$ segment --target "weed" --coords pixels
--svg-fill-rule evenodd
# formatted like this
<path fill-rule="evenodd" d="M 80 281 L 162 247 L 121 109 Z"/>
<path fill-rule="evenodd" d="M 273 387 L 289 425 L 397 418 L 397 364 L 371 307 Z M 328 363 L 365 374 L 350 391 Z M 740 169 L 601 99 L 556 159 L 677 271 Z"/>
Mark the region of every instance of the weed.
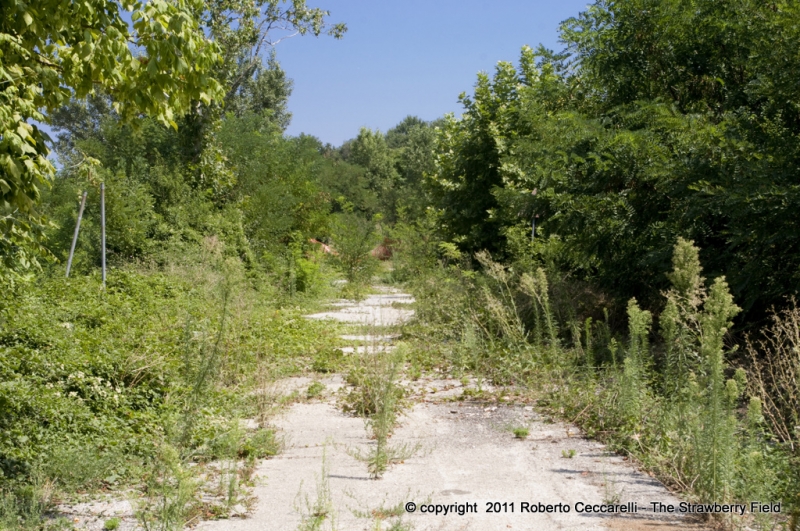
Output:
<path fill-rule="evenodd" d="M 314 381 L 308 386 L 306 393 L 306 397 L 309 399 L 313 399 L 321 396 L 326 389 L 325 385 L 318 381 Z"/>
<path fill-rule="evenodd" d="M 104 522 L 103 529 L 106 531 L 114 531 L 118 529 L 120 525 L 120 518 L 112 517 Z"/>
<path fill-rule="evenodd" d="M 277 438 L 274 429 L 260 428 L 246 434 L 237 449 L 238 458 L 245 458 L 252 457 L 261 459 L 274 456 L 280 453 L 283 446 L 282 441 Z"/>
<path fill-rule="evenodd" d="M 576 450 L 572 449 L 567 449 L 569 450 L 562 450 L 561 454 L 563 459 L 564 458 L 570 459 L 573 458 L 576 454 Z"/>
<path fill-rule="evenodd" d="M 603 504 L 613 505 L 618 504 L 622 500 L 623 490 L 618 488 L 616 480 L 610 480 L 604 470 L 603 475 L 603 483 L 602 485 L 604 490 L 603 497 Z"/>
<path fill-rule="evenodd" d="M 358 518 L 372 520 L 373 524 L 372 529 L 379 531 L 386 529 L 389 531 L 405 531 L 413 529 L 411 524 L 402 520 L 406 513 L 405 506 L 406 500 L 410 499 L 410 496 L 406 496 L 403 500 L 393 504 L 387 503 L 385 499 L 376 507 L 368 508 L 364 510 L 359 510 L 353 509 L 352 513 Z M 383 528 L 387 522 L 389 527 Z"/>
<path fill-rule="evenodd" d="M 147 531 L 177 531 L 181 529 L 197 508 L 194 502 L 198 484 L 196 479 L 180 460 L 178 450 L 171 446 L 161 446 L 158 458 L 158 464 L 154 467 L 151 475 L 148 480 L 145 496 L 136 512 L 137 519 L 142 527 Z"/>
<path fill-rule="evenodd" d="M 342 350 L 337 348 L 324 348 L 315 354 L 312 364 L 312 368 L 315 372 L 324 373 L 331 373 L 336 372 L 341 369 L 344 363 L 344 354 Z"/>
<path fill-rule="evenodd" d="M 515 437 L 519 439 L 525 439 L 529 436 L 530 430 L 526 427 L 517 427 L 512 429 L 512 431 Z"/>
<path fill-rule="evenodd" d="M 750 441 L 748 455 L 756 458 L 761 466 L 774 466 L 764 462 L 766 455 L 760 442 L 769 435 L 762 432 L 760 421 L 765 420 L 778 443 L 788 450 L 789 470 L 794 471 L 786 478 L 783 495 L 784 499 L 790 500 L 790 530 L 800 529 L 800 309 L 793 298 L 788 309 L 772 315 L 772 323 L 758 339 L 747 338 L 746 346 L 751 368 L 748 386 L 752 394 L 758 398 L 757 407 L 751 398 L 751 406 L 748 411 Z M 762 480 L 753 486 L 765 485 Z M 752 462 L 746 462 L 746 466 L 752 466 Z M 757 414 L 749 411 L 758 409 Z"/>
<path fill-rule="evenodd" d="M 336 521 L 335 514 L 328 477 L 327 448 L 327 444 L 323 448 L 322 463 L 322 467 L 316 488 L 316 499 L 312 502 L 306 494 L 304 501 L 305 508 L 301 509 L 303 514 L 301 522 L 297 529 L 299 531 L 322 531 L 323 525 L 327 522 L 331 531 L 336 530 Z"/>
<path fill-rule="evenodd" d="M 759 397 L 764 405 L 764 412 L 776 436 L 783 443 L 787 445 L 796 453 L 800 447 L 800 311 L 795 300 L 791 299 L 791 307 L 778 314 L 772 314 L 772 325 L 764 331 L 761 337 L 754 341 L 748 337 L 747 346 L 748 357 L 753 368 L 750 384 L 753 394 Z"/>
<path fill-rule="evenodd" d="M 384 520 L 377 517 L 374 521 L 374 525 L 373 530 L 376 531 L 395 531 L 412 531 L 413 527 L 411 523 L 404 521 L 400 518 L 392 520 L 387 528 L 383 527 Z"/>
<path fill-rule="evenodd" d="M 275 382 L 277 375 L 277 370 L 274 366 L 264 363 L 259 365 L 256 373 L 254 398 L 255 406 L 255 417 L 259 426 L 264 427 L 268 426 L 271 419 L 281 406 L 283 396 L 280 391 L 276 386 Z"/>
<path fill-rule="evenodd" d="M 18 529 L 22 531 L 41 529 L 46 521 L 46 513 L 51 508 L 54 489 L 53 483 L 48 480 L 43 480 L 37 473 L 30 483 L 20 486 L 12 492 L 0 490 L 0 525 L 4 529 Z"/>
<path fill-rule="evenodd" d="M 379 413 L 385 417 L 385 426 L 394 427 L 397 412 L 402 408 L 402 403 L 405 393 L 402 387 L 397 384 L 401 363 L 396 354 L 392 353 L 387 355 L 366 353 L 358 356 L 346 377 L 347 383 L 353 387 L 342 399 L 341 405 L 344 410 L 360 416 L 371 418 Z"/>
<path fill-rule="evenodd" d="M 640 415 L 647 398 L 646 375 L 647 368 L 646 357 L 649 353 L 647 339 L 652 322 L 651 312 L 640 309 L 635 299 L 631 299 L 628 304 L 629 332 L 630 342 L 627 354 L 623 364 L 620 387 L 619 418 L 634 430 L 638 429 Z"/>
<path fill-rule="evenodd" d="M 347 382 L 354 387 L 343 399 L 344 409 L 366 417 L 366 427 L 375 443 L 366 455 L 356 450 L 351 452 L 352 456 L 367 463 L 371 478 L 379 479 L 391 464 L 401 462 L 414 454 L 417 449 L 405 445 L 397 446 L 389 445 L 388 440 L 395 427 L 397 417 L 403 406 L 404 389 L 396 383 L 404 360 L 401 349 L 388 353 L 364 354 L 358 357 L 356 364 L 347 375 Z"/>

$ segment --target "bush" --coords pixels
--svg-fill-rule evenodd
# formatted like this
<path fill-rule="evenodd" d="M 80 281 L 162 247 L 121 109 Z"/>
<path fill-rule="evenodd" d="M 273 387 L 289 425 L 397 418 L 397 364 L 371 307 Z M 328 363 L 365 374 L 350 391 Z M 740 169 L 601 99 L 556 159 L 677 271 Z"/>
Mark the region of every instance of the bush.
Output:
<path fill-rule="evenodd" d="M 375 230 L 374 223 L 352 213 L 342 213 L 337 215 L 333 225 L 333 247 L 336 253 L 333 257 L 333 261 L 347 280 L 346 293 L 357 298 L 369 283 L 372 277 L 377 272 L 379 261 L 370 254 L 373 248 L 380 242 L 380 238 Z"/>

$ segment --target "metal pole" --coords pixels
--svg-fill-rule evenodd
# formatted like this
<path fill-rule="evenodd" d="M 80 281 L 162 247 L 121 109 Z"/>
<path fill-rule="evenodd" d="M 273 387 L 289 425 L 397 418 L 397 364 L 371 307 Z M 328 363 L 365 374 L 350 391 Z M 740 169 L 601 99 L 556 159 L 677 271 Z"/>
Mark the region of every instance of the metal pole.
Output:
<path fill-rule="evenodd" d="M 105 188 L 104 183 L 101 183 L 100 188 L 101 216 L 101 235 L 102 269 L 102 282 L 104 289 L 106 284 L 106 247 L 105 214 L 105 203 L 104 199 L 105 195 Z"/>
<path fill-rule="evenodd" d="M 81 222 L 87 196 L 87 192 L 85 190 L 82 195 L 77 221 L 74 233 L 70 251 L 66 271 L 66 276 L 68 279 L 70 271 L 74 253 L 79 233 L 79 230 Z"/>
<path fill-rule="evenodd" d="M 532 220 L 531 241 L 533 242 L 535 238 L 535 220 L 537 216 L 534 211 L 532 218 Z M 531 194 L 534 198 L 537 194 L 539 188 L 534 188 L 531 193 Z"/>

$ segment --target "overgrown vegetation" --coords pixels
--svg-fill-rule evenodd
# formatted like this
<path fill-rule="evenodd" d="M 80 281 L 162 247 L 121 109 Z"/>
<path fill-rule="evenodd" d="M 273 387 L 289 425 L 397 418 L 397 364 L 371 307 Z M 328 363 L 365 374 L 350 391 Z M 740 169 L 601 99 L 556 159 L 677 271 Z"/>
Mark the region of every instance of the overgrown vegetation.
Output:
<path fill-rule="evenodd" d="M 798 287 L 798 46 L 797 3 L 706 0 L 600 0 L 560 26 L 564 52 L 523 48 L 518 66 L 500 62 L 493 77 L 481 72 L 473 96 L 462 96 L 465 115 L 426 122 L 410 115 L 386 133 L 365 129 L 339 147 L 285 134 L 292 83 L 275 57 L 269 27 L 341 37 L 346 28 L 301 1 L 120 3 L 90 0 L 87 7 L 14 1 L 0 5 L 0 72 L 7 80 L 0 96 L 0 526 L 23 529 L 69 526 L 47 514 L 61 497 L 131 487 L 141 493 L 138 521 L 147 529 L 175 530 L 202 517 L 226 517 L 241 503 L 256 460 L 280 451 L 269 417 L 290 399 L 273 392 L 275 379 L 309 369 L 319 373 L 346 371 L 352 388 L 342 404 L 364 418 L 375 445 L 363 459 L 376 479 L 411 450 L 388 443 L 402 405 L 401 372 L 414 379 L 434 369 L 477 382 L 476 399 L 487 381 L 537 403 L 635 458 L 670 485 L 699 501 L 781 501 L 789 530 L 800 527 L 800 312 L 795 303 Z M 333 294 L 361 298 L 389 255 L 394 267 L 382 267 L 387 281 L 406 283 L 417 296 L 417 322 L 405 330 L 411 348 L 347 359 L 331 340 L 334 330 L 298 316 Z M 100 279 L 100 183 L 105 185 L 109 274 L 105 287 Z M 69 280 L 63 276 L 82 191 L 89 194 Z M 307 529 L 329 522 L 329 496 L 321 483 L 319 504 L 309 506 Z M 34 120 L 51 123 L 60 170 L 46 161 L 47 148 Z M 775 514 L 750 515 L 761 529 L 775 525 Z M 322 395 L 325 386 L 315 381 L 304 391 L 308 400 Z M 137 42 L 143 55 L 135 59 L 125 43 Z M 94 27 L 99 33 L 68 31 L 61 27 Z M 242 418 L 254 418 L 257 427 L 244 429 Z"/>
<path fill-rule="evenodd" d="M 500 61 L 493 76 L 480 72 L 473 96 L 461 95 L 465 114 L 438 123 L 435 166 L 425 181 L 430 205 L 427 214 L 395 224 L 397 277 L 409 281 L 418 299 L 416 363 L 524 390 L 555 413 L 630 454 L 688 496 L 704 501 L 780 499 L 791 530 L 800 525 L 800 467 L 798 463 L 798 375 L 796 350 L 797 238 L 797 132 L 796 85 L 784 81 L 800 71 L 793 49 L 798 38 L 796 3 L 648 0 L 598 1 L 560 26 L 563 52 L 523 47 L 518 66 Z M 755 523 L 765 529 L 775 524 L 769 514 L 755 514 Z"/>
<path fill-rule="evenodd" d="M 537 255 L 625 300 L 634 296 L 649 310 L 659 303 L 670 266 L 671 247 L 678 236 L 697 242 L 707 272 L 728 278 L 732 292 L 743 309 L 738 323 L 760 319 L 798 289 L 796 216 L 798 157 L 797 85 L 786 81 L 800 72 L 796 50 L 800 36 L 796 24 L 798 5 L 790 1 L 777 2 L 696 0 L 600 0 L 561 25 L 562 52 L 524 47 L 517 66 L 500 61 L 493 76 L 481 72 L 473 96 L 463 95 L 464 117 L 449 117 L 440 129 L 432 191 L 446 237 L 471 253 L 486 249 L 500 257 L 509 258 L 519 234 L 531 234 L 532 220 L 537 225 Z"/>
<path fill-rule="evenodd" d="M 578 423 L 590 437 L 599 437 L 618 451 L 635 457 L 670 485 L 701 502 L 748 503 L 753 500 L 781 500 L 784 515 L 754 514 L 753 521 L 768 529 L 787 516 L 795 518 L 800 482 L 798 472 L 797 435 L 786 428 L 796 423 L 796 355 L 793 351 L 795 309 L 773 317 L 775 325 L 762 340 L 749 345 L 752 363 L 730 364 L 736 349 L 725 342 L 738 309 L 722 276 L 708 284 L 702 276 L 698 250 L 691 242 L 679 238 L 673 253 L 672 288 L 664 293 L 665 301 L 656 329 L 652 313 L 632 299 L 627 304 L 628 329 L 624 337 L 613 332 L 609 323 L 575 316 L 571 322 L 558 323 L 551 306 L 571 303 L 550 300 L 548 293 L 557 293 L 540 266 L 518 262 L 505 267 L 482 252 L 476 257 L 481 270 L 472 270 L 467 263 L 448 265 L 445 257 L 426 276 L 411 283 L 418 297 L 419 321 L 405 332 L 417 339 L 414 348 L 430 367 L 438 367 L 457 377 L 466 372 L 515 390 L 516 394 L 536 401 L 556 415 Z M 523 438 L 527 430 L 518 427 L 514 435 Z"/>
<path fill-rule="evenodd" d="M 303 371 L 333 338 L 330 327 L 300 318 L 300 310 L 281 310 L 270 301 L 268 285 L 258 289 L 246 280 L 246 271 L 240 262 L 217 255 L 204 261 L 171 267 L 169 271 L 129 268 L 115 269 L 103 291 L 97 275 L 67 279 L 54 275 L 4 301 L 0 399 L 2 406 L 0 449 L 4 505 L 1 518 L 20 518 L 33 529 L 51 506 L 36 500 L 36 484 L 58 496 L 126 487 L 145 489 L 140 520 L 149 529 L 176 529 L 191 518 L 203 514 L 220 514 L 235 503 L 256 459 L 276 454 L 281 446 L 267 424 L 242 431 L 238 418 L 263 418 L 261 398 L 269 381 L 260 377 L 259 366 L 272 366 L 272 377 Z M 201 503 L 198 489 L 218 484 L 218 506 Z"/>

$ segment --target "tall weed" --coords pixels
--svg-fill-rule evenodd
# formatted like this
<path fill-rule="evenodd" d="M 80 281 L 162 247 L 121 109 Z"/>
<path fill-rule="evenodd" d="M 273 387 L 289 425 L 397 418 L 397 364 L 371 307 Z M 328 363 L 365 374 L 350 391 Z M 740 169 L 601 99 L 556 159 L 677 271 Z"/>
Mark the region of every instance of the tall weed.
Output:
<path fill-rule="evenodd" d="M 800 528 L 800 311 L 795 300 L 791 298 L 789 307 L 782 311 L 773 313 L 772 322 L 758 338 L 747 337 L 746 347 L 750 368 L 749 390 L 758 400 L 772 435 L 788 457 L 788 466 L 784 466 L 789 472 L 780 487 L 784 498 L 790 501 L 791 522 L 789 528 L 793 531 Z"/>
<path fill-rule="evenodd" d="M 416 450 L 405 445 L 393 445 L 388 442 L 393 432 L 402 409 L 404 392 L 398 381 L 404 361 L 402 354 L 399 349 L 390 353 L 377 352 L 362 354 L 346 378 L 353 388 L 345 398 L 343 404 L 346 409 L 366 418 L 366 427 L 375 443 L 365 454 L 356 450 L 352 452 L 353 457 L 367 463 L 368 471 L 372 478 L 379 479 L 392 464 L 402 461 L 411 456 Z"/>
<path fill-rule="evenodd" d="M 767 339 L 750 345 L 751 382 L 743 370 L 734 370 L 728 362 L 727 334 L 738 311 L 724 277 L 707 284 L 702 275 L 698 249 L 690 241 L 679 239 L 674 247 L 671 287 L 665 294 L 665 306 L 657 320 L 661 341 L 651 345 L 654 316 L 631 299 L 627 309 L 628 325 L 627 340 L 615 337 L 612 313 L 603 308 L 601 320 L 585 315 L 580 322 L 574 318 L 581 312 L 561 311 L 570 321 L 556 320 L 552 307 L 553 288 L 543 269 L 532 261 L 509 266 L 495 262 L 486 252 L 476 255 L 481 271 L 440 262 L 423 278 L 412 283 L 418 300 L 420 322 L 409 329 L 438 340 L 452 372 L 470 371 L 498 383 L 527 387 L 558 413 L 580 423 L 589 434 L 600 434 L 615 447 L 635 455 L 667 481 L 680 487 L 696 500 L 746 502 L 758 499 L 781 499 L 792 506 L 798 491 L 796 416 L 800 385 L 797 385 L 800 315 L 785 315 Z M 758 515 L 754 523 L 766 529 L 775 524 L 774 516 Z M 774 445 L 770 432 L 778 433 L 782 446 Z M 564 330 L 573 332 L 571 344 L 561 335 Z M 752 398 L 742 396 L 748 388 Z"/>

